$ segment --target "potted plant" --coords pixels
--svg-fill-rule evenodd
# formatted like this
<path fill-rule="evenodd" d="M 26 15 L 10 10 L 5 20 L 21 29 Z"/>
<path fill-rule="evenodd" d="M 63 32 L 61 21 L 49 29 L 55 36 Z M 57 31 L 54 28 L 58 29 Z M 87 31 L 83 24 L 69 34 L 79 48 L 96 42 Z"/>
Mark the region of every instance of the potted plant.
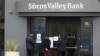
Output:
<path fill-rule="evenodd" d="M 7 51 L 5 52 L 5 56 L 19 56 L 18 47 L 19 47 L 18 43 L 12 40 L 8 41 L 7 40 L 6 47 Z"/>

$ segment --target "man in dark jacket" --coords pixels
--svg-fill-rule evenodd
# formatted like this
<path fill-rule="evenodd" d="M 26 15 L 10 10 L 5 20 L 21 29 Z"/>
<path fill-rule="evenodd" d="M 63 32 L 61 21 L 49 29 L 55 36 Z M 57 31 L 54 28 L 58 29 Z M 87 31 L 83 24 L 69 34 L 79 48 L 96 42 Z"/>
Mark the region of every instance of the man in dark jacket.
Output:
<path fill-rule="evenodd" d="M 33 39 L 34 35 L 35 34 L 31 33 L 30 32 L 29 37 L 26 38 L 26 42 L 27 52 L 27 56 L 34 56 L 34 48 L 35 40 Z"/>
<path fill-rule="evenodd" d="M 65 40 L 63 36 L 62 38 L 59 34 L 59 38 L 57 43 L 58 51 L 58 56 L 65 56 L 66 46 L 66 38 Z"/>

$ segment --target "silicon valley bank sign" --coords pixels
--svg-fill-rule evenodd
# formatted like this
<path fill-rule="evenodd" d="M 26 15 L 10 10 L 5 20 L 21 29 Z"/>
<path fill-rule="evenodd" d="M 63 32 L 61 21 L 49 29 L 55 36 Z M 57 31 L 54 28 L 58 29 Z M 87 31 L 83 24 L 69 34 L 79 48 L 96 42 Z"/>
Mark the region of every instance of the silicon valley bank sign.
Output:
<path fill-rule="evenodd" d="M 84 4 L 80 2 L 80 3 L 77 4 L 69 3 L 64 4 L 56 2 L 54 3 L 49 3 L 43 4 L 31 3 L 31 1 L 28 5 L 28 9 L 31 9 L 29 10 L 34 9 L 32 10 L 36 9 L 40 9 L 38 10 L 45 9 L 53 9 L 60 10 L 73 9 L 84 9 Z"/>
<path fill-rule="evenodd" d="M 27 0 L 29 1 L 16 1 L 16 5 L 15 8 L 17 12 L 100 12 L 100 3 L 96 0 L 87 0 L 87 2 L 84 0 L 76 0 L 78 1 L 72 0 L 58 0 L 60 1 L 56 0 L 29 0 L 31 1 Z"/>

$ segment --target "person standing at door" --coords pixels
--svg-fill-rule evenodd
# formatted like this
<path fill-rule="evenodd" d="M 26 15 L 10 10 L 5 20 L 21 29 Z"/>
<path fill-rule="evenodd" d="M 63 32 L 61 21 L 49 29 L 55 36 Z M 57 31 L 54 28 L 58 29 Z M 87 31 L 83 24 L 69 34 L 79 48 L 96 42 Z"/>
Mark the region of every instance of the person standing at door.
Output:
<path fill-rule="evenodd" d="M 27 56 L 34 56 L 34 48 L 35 40 L 32 38 L 34 38 L 34 34 L 32 33 L 31 32 L 27 38 L 26 37 L 26 42 L 27 52 Z"/>
<path fill-rule="evenodd" d="M 44 56 L 52 56 L 51 50 L 50 49 L 50 45 L 51 43 L 48 36 L 45 36 L 45 39 L 43 41 L 44 52 Z"/>
<path fill-rule="evenodd" d="M 62 38 L 62 35 L 59 35 L 59 38 L 57 42 L 58 52 L 58 56 L 65 56 L 66 46 L 66 40 L 63 36 Z"/>

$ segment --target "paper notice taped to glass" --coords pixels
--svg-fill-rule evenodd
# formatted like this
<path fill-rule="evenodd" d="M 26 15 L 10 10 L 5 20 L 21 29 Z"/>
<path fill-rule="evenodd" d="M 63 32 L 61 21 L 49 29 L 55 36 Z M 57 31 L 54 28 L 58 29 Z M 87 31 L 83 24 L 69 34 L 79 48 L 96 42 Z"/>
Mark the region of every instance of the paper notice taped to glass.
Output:
<path fill-rule="evenodd" d="M 42 43 L 41 38 L 41 34 L 39 32 L 36 36 L 36 43 Z"/>
<path fill-rule="evenodd" d="M 50 48 L 53 48 L 53 37 L 49 37 L 49 39 L 51 43 Z"/>
<path fill-rule="evenodd" d="M 53 41 L 58 41 L 58 36 L 54 36 L 53 39 Z"/>

